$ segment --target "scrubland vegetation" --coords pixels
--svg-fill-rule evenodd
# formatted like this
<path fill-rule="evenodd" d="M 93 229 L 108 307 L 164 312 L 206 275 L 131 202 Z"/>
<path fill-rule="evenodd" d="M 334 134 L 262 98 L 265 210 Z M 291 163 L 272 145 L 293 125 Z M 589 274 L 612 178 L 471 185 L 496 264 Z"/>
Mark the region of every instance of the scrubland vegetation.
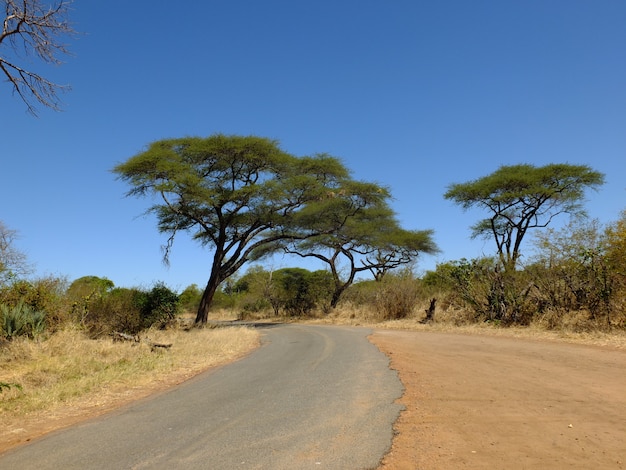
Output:
<path fill-rule="evenodd" d="M 390 191 L 378 185 L 354 180 L 339 160 L 327 155 L 296 157 L 283 152 L 274 141 L 262 138 L 215 135 L 206 139 L 186 138 L 158 142 L 114 170 L 131 185 L 130 196 L 156 195 L 164 200 L 148 209 L 157 215 L 159 231 L 167 235 L 166 260 L 177 232 L 183 229 L 214 253 L 214 260 L 205 289 L 193 284 L 179 293 L 160 283 L 147 288 L 116 287 L 112 280 L 93 275 L 70 281 L 55 277 L 33 278 L 24 256 L 14 248 L 15 233 L 0 223 L 0 417 L 16 416 L 129 387 L 180 371 L 194 372 L 243 353 L 256 345 L 257 333 L 244 328 L 214 329 L 216 317 L 241 320 L 314 321 L 430 329 L 481 327 L 503 331 L 522 328 L 578 334 L 594 332 L 623 337 L 626 327 L 626 211 L 619 220 L 605 227 L 580 216 L 583 190 L 601 185 L 604 176 L 585 166 L 559 165 L 502 167 L 490 176 L 467 183 L 452 185 L 445 196 L 465 207 L 479 206 L 490 214 L 474 226 L 474 236 L 492 237 L 497 249 L 493 257 L 448 261 L 425 273 L 416 272 L 418 257 L 438 251 L 432 230 L 404 230 L 389 205 Z M 269 271 L 261 262 L 277 252 L 320 261 L 324 269 L 312 271 L 297 267 Z M 554 216 L 569 213 L 574 222 L 559 231 L 547 227 Z M 530 228 L 537 228 L 534 250 L 520 250 Z"/>
<path fill-rule="evenodd" d="M 626 346 L 626 211 L 620 220 L 603 228 L 595 222 L 579 221 L 559 231 L 547 231 L 536 239 L 535 257 L 513 272 L 500 271 L 497 258 L 452 261 L 437 265 L 436 269 L 418 276 L 408 267 L 350 285 L 343 293 L 336 308 L 331 306 L 335 285 L 333 277 L 327 270 L 311 271 L 297 267 L 271 271 L 257 264 L 243 274 L 229 278 L 215 294 L 211 319 L 267 321 L 309 321 L 382 327 L 472 331 L 513 334 L 554 332 L 584 341 L 588 339 L 622 347 Z M 102 408 L 121 399 L 128 390 L 149 387 L 176 376 L 178 382 L 213 365 L 244 354 L 257 344 L 258 333 L 245 327 L 211 328 L 212 323 L 194 329 L 194 315 L 203 293 L 195 284 L 177 293 L 160 283 L 148 288 L 117 288 L 111 280 L 92 275 L 72 281 L 50 277 L 35 279 L 7 278 L 0 288 L 0 415 L 5 437 L 19 428 L 21 420 L 33 414 L 54 414 L 54 410 Z M 116 332 L 127 334 L 131 341 L 114 342 Z M 172 348 L 153 350 L 152 344 L 172 344 Z M 435 298 L 435 307 L 429 320 L 426 313 Z"/>

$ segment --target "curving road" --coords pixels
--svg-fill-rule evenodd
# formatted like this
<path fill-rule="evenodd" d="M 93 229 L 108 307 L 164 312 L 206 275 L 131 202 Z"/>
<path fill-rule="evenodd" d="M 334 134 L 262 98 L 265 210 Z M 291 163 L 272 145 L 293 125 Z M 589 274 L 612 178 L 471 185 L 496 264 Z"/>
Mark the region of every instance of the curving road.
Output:
<path fill-rule="evenodd" d="M 395 372 L 390 370 L 388 358 L 366 339 L 371 330 L 356 328 L 292 325 L 274 325 L 264 329 L 263 346 L 244 359 L 200 376 L 157 397 L 134 404 L 105 417 L 55 433 L 0 456 L 0 469 L 177 469 L 321 469 L 375 469 L 391 445 L 393 424 L 402 407 L 394 401 L 402 395 L 402 385 Z"/>

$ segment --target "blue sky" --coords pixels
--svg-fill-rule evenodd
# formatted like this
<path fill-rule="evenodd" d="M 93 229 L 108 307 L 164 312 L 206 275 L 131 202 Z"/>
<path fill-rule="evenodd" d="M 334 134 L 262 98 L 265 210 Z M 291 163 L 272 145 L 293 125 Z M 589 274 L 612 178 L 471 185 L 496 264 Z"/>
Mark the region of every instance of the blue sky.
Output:
<path fill-rule="evenodd" d="M 72 91 L 63 95 L 63 113 L 41 109 L 39 118 L 33 118 L 5 82 L 0 82 L 1 196 L 3 202 L 0 220 L 20 234 L 17 245 L 35 266 L 37 275 L 64 275 L 70 280 L 86 275 L 106 276 L 119 286 L 148 286 L 159 280 L 180 291 L 189 284 L 206 284 L 212 254 L 181 236 L 175 244 L 169 269 L 162 264 L 160 247 L 166 238 L 156 232 L 155 219 L 140 216 L 150 201 L 124 198 L 127 187 L 110 172 L 114 166 L 141 151 L 150 142 L 167 137 L 206 136 L 216 133 L 265 136 L 279 140 L 283 149 L 298 156 L 324 152 L 340 157 L 356 178 L 389 186 L 398 218 L 406 229 L 432 229 L 441 254 L 419 258 L 418 269 L 433 269 L 438 262 L 494 254 L 494 242 L 470 239 L 470 226 L 485 214 L 464 211 L 442 197 L 449 184 L 469 181 L 491 173 L 502 165 L 563 163 L 584 164 L 606 174 L 606 184 L 597 192 L 589 192 L 585 206 L 590 216 L 604 223 L 615 221 L 626 207 L 626 2 L 619 0 L 484 1 L 354 0 L 177 1 L 142 0 L 75 1 L 71 18 L 82 35 L 69 44 L 73 53 L 60 68 L 29 64 L 54 81 L 72 85 Z M 275 259 L 272 268 L 296 265 L 300 260 Z"/>

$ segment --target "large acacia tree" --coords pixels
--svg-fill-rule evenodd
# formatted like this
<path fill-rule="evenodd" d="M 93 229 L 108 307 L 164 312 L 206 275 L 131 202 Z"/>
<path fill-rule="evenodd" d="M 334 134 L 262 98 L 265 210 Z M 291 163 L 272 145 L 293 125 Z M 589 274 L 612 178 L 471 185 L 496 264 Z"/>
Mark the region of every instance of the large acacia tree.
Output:
<path fill-rule="evenodd" d="M 538 167 L 528 164 L 521 164 L 510 166 L 502 166 L 492 174 L 469 182 L 450 185 L 444 196 L 467 209 L 475 207 L 484 209 L 491 215 L 472 226 L 472 237 L 493 238 L 496 243 L 498 256 L 505 270 L 514 271 L 520 256 L 521 243 L 529 229 L 545 227 L 559 214 L 583 214 L 582 202 L 586 188 L 595 189 L 604 183 L 604 175 L 584 165 L 552 164 Z"/>
<path fill-rule="evenodd" d="M 68 19 L 71 1 L 15 0 L 2 0 L 0 4 L 4 10 L 4 16 L 0 33 L 0 70 L 14 91 L 22 100 L 31 114 L 37 115 L 37 104 L 56 110 L 60 109 L 58 93 L 67 90 L 68 86 L 55 83 L 47 79 L 34 70 L 21 64 L 21 57 L 32 55 L 49 64 L 57 65 L 61 63 L 61 56 L 69 54 L 65 39 L 77 35 Z"/>
<path fill-rule="evenodd" d="M 157 202 L 147 210 L 157 216 L 159 231 L 169 235 L 164 254 L 166 262 L 176 234 L 180 231 L 190 232 L 194 239 L 213 250 L 213 257 L 209 267 L 210 275 L 197 312 L 196 323 L 205 323 L 213 297 L 219 285 L 233 274 L 247 261 L 260 258 L 272 251 L 264 249 L 282 240 L 304 239 L 341 226 L 347 217 L 369 203 L 369 194 L 353 194 L 349 172 L 338 159 L 325 155 L 296 157 L 281 150 L 276 141 L 256 136 L 229 136 L 219 134 L 204 138 L 194 137 L 156 141 L 149 145 L 147 149 L 114 168 L 114 172 L 131 185 L 129 196 L 157 196 Z"/>

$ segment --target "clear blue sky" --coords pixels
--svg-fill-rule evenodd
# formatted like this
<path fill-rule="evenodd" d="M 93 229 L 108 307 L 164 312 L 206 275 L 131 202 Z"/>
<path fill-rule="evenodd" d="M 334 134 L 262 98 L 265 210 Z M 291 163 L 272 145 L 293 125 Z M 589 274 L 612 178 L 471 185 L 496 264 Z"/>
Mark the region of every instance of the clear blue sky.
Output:
<path fill-rule="evenodd" d="M 488 175 L 502 165 L 563 163 L 584 164 L 606 174 L 606 185 L 587 196 L 587 213 L 603 223 L 615 221 L 626 207 L 626 6 L 624 0 L 436 1 L 305 0 L 217 1 L 110 0 L 97 2 L 76 0 L 72 17 L 76 29 L 84 33 L 69 45 L 74 54 L 59 68 L 33 66 L 54 81 L 71 84 L 74 90 L 62 96 L 64 112 L 43 111 L 34 119 L 5 82 L 0 82 L 1 198 L 0 220 L 21 235 L 17 245 L 35 266 L 37 275 L 60 275 L 72 280 L 86 274 L 107 277 L 119 286 L 148 286 L 159 280 L 178 290 L 194 283 L 203 286 L 208 278 L 212 253 L 181 237 L 176 241 L 169 269 L 162 265 L 160 248 L 166 238 L 156 232 L 155 219 L 140 217 L 150 202 L 123 197 L 128 188 L 111 174 L 112 167 L 141 151 L 149 142 L 167 137 L 206 136 L 217 133 L 265 136 L 279 140 L 284 150 L 300 156 L 324 151 L 342 159 L 356 178 L 386 184 L 394 195 L 393 207 L 405 229 L 433 229 L 441 254 L 421 257 L 417 269 L 432 269 L 437 262 L 494 254 L 493 242 L 469 239 L 471 225 L 485 214 L 464 211 L 442 197 L 449 185 Z M 278 259 L 271 264 L 275 268 L 295 265 L 297 261 Z"/>

